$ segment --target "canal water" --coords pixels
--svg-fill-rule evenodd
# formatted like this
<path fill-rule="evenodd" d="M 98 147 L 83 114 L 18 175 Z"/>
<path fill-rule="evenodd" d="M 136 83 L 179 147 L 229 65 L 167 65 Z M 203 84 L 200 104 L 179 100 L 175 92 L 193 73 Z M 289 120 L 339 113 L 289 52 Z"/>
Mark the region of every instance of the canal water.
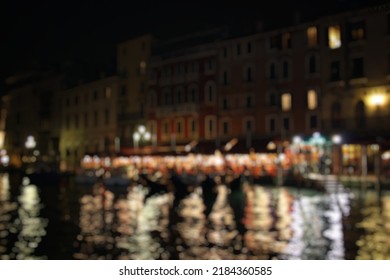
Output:
<path fill-rule="evenodd" d="M 206 217 L 200 188 L 195 188 L 191 194 L 181 200 L 173 223 L 170 213 L 173 197 L 166 193 L 154 195 L 145 200 L 147 192 L 144 186 L 136 186 L 126 189 L 107 190 L 94 186 L 83 186 L 74 184 L 72 176 L 63 178 L 59 185 L 45 186 L 32 185 L 19 174 L 0 174 L 0 259 L 93 259 L 192 259 L 321 259 L 390 259 L 390 193 L 356 187 L 351 190 L 340 188 L 336 194 L 313 190 L 267 186 L 255 186 L 247 189 L 245 210 L 242 217 L 245 231 L 239 230 L 234 219 L 234 210 L 228 202 L 229 192 L 225 186 L 219 186 L 216 200 L 210 214 Z"/>

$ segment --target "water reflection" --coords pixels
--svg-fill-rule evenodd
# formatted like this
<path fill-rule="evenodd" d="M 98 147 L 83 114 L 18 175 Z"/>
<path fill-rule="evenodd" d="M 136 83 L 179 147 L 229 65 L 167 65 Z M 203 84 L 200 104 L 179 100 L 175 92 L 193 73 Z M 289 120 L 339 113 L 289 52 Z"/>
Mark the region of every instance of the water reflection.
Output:
<path fill-rule="evenodd" d="M 202 188 L 198 187 L 181 201 L 173 223 L 171 209 L 174 197 L 169 193 L 157 194 L 147 197 L 147 190 L 141 185 L 130 186 L 127 191 L 121 192 L 99 186 L 85 188 L 67 183 L 59 187 L 58 197 L 53 197 L 47 193 L 58 194 L 53 190 L 43 189 L 25 182 L 15 187 L 9 184 L 10 178 L 5 174 L 0 176 L 0 259 L 33 259 L 61 256 L 78 259 L 262 259 L 390 259 L 390 193 L 384 193 L 378 200 L 378 193 L 372 192 L 352 196 L 345 189 L 335 194 L 284 188 L 244 185 L 246 203 L 242 219 L 236 220 L 229 199 L 229 187 L 218 184 L 216 200 L 207 217 L 202 196 Z M 237 221 L 245 227 L 244 231 L 237 228 Z M 58 208 L 47 209 L 48 204 Z M 68 252 L 58 252 L 59 248 Z M 47 212 L 54 213 L 46 217 Z M 67 234 L 76 230 L 76 234 Z"/>
<path fill-rule="evenodd" d="M 29 184 L 29 180 L 25 177 L 21 186 L 20 194 L 15 201 L 12 202 L 8 175 L 2 175 L 0 186 L 0 199 L 1 203 L 0 210 L 0 231 L 1 243 L 0 247 L 1 259 L 46 259 L 45 255 L 40 254 L 39 247 L 43 239 L 46 235 L 46 228 L 48 224 L 47 219 L 40 217 L 43 206 L 40 200 L 37 186 Z"/>
<path fill-rule="evenodd" d="M 379 206 L 377 203 L 378 198 L 376 192 L 368 192 L 365 198 L 364 204 L 366 206 L 362 212 L 363 216 L 363 220 L 357 224 L 358 228 L 363 230 L 364 232 L 360 239 L 357 241 L 358 251 L 357 259 L 364 259 L 362 260 L 370 259 L 377 260 L 390 259 L 390 196 L 388 195 L 381 197 Z"/>

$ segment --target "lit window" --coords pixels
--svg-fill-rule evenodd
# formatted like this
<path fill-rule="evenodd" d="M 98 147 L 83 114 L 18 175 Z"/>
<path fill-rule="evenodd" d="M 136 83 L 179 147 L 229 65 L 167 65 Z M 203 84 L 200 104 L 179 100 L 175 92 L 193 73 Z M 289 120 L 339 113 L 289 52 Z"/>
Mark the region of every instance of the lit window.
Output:
<path fill-rule="evenodd" d="M 350 30 L 349 39 L 352 41 L 356 41 L 363 40 L 365 37 L 365 23 L 364 21 L 360 21 L 358 22 L 351 23 L 349 24 Z"/>
<path fill-rule="evenodd" d="M 318 39 L 317 28 L 314 26 L 307 28 L 307 41 L 308 47 L 314 47 L 318 45 Z"/>
<path fill-rule="evenodd" d="M 331 49 L 335 49 L 341 47 L 341 33 L 340 26 L 336 25 L 332 26 L 329 26 L 328 31 L 328 45 Z"/>
<path fill-rule="evenodd" d="M 283 93 L 281 97 L 282 109 L 283 111 L 287 111 L 291 110 L 292 105 L 291 94 L 289 93 L 284 93 L 284 95 Z"/>
<path fill-rule="evenodd" d="M 145 61 L 141 61 L 139 65 L 139 71 L 141 75 L 144 75 L 146 72 L 146 63 Z"/>
<path fill-rule="evenodd" d="M 111 98 L 112 92 L 111 87 L 105 87 L 105 96 L 107 99 Z"/>
<path fill-rule="evenodd" d="M 307 92 L 307 99 L 308 109 L 312 110 L 317 108 L 318 104 L 317 93 L 315 90 L 312 89 Z"/>

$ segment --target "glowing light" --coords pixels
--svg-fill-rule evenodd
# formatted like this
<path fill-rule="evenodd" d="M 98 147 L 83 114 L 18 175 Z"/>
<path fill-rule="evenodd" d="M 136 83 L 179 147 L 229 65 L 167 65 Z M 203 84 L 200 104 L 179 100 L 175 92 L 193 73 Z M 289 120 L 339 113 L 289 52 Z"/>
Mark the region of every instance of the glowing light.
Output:
<path fill-rule="evenodd" d="M 275 143 L 271 141 L 271 143 L 270 141 L 267 145 L 267 149 L 269 150 L 273 150 L 276 149 L 276 144 Z"/>
<path fill-rule="evenodd" d="M 26 141 L 25 143 L 25 147 L 28 149 L 32 149 L 36 147 L 36 142 L 34 138 L 34 136 L 30 136 L 32 135 L 28 136 Z"/>
<path fill-rule="evenodd" d="M 144 137 L 146 141 L 147 139 L 147 141 L 151 139 L 151 135 L 150 132 L 145 132 Z"/>
<path fill-rule="evenodd" d="M 141 137 L 140 133 L 136 132 L 134 132 L 133 137 L 135 141 L 139 141 Z"/>
<path fill-rule="evenodd" d="M 385 96 L 383 94 L 379 93 L 375 93 L 370 96 L 370 103 L 374 106 L 378 107 L 383 105 L 385 102 Z"/>
<path fill-rule="evenodd" d="M 332 138 L 332 142 L 335 144 L 340 144 L 342 141 L 342 137 L 340 135 L 336 134 L 337 135 L 333 135 Z"/>
<path fill-rule="evenodd" d="M 142 125 L 138 127 L 138 129 L 139 133 L 144 134 L 146 130 L 145 126 Z"/>
<path fill-rule="evenodd" d="M 302 142 L 302 138 L 299 136 L 294 136 L 293 138 L 293 142 L 294 144 L 298 144 Z"/>

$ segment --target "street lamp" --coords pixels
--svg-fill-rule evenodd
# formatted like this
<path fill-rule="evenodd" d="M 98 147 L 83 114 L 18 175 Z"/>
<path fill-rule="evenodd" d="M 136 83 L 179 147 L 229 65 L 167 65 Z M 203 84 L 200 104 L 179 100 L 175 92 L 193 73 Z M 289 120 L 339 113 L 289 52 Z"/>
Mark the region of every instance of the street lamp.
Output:
<path fill-rule="evenodd" d="M 137 130 L 133 134 L 134 146 L 137 150 L 139 147 L 140 142 L 142 144 L 143 141 L 148 141 L 151 139 L 151 135 L 150 132 L 146 131 L 146 129 L 144 125 L 140 125 Z"/>

